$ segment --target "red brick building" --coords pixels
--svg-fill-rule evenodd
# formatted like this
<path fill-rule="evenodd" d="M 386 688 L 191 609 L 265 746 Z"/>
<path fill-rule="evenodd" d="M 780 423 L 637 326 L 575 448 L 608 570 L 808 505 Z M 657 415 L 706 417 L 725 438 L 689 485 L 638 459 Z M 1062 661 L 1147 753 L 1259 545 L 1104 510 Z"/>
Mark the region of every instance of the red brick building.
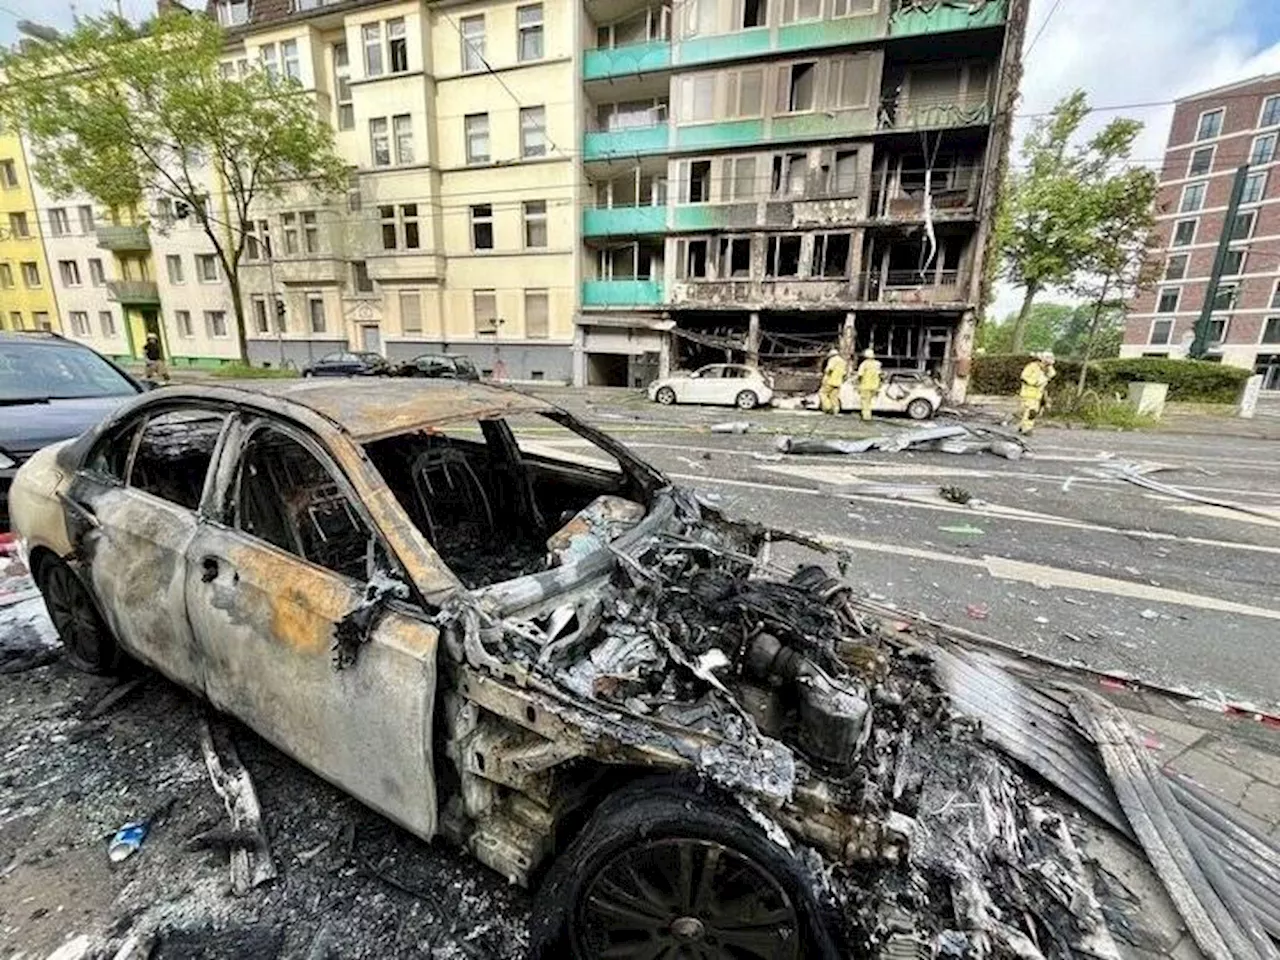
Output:
<path fill-rule="evenodd" d="M 1122 356 L 1186 356 L 1204 300 L 1237 168 L 1248 164 L 1248 177 L 1240 206 L 1231 226 L 1230 252 L 1215 299 L 1208 358 L 1263 373 L 1265 388 L 1280 389 L 1280 74 L 1272 74 L 1199 93 L 1177 102 L 1162 167 L 1157 205 L 1161 266 L 1159 283 L 1129 304 Z"/>

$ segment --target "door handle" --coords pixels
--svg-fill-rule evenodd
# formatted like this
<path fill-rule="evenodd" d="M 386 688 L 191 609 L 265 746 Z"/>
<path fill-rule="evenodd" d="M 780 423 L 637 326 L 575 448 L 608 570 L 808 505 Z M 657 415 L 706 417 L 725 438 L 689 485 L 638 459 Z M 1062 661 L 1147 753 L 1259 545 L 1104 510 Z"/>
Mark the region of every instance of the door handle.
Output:
<path fill-rule="evenodd" d="M 217 578 L 219 571 L 219 564 L 217 559 L 210 556 L 205 556 L 201 563 L 202 570 L 201 575 L 202 582 L 209 583 L 213 581 Z"/>

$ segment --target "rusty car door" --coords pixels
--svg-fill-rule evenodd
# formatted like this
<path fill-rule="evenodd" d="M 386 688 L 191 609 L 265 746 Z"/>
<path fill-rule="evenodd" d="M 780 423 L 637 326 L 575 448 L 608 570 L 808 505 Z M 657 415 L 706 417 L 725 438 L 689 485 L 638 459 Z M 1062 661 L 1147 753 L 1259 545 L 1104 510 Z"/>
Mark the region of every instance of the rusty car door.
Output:
<path fill-rule="evenodd" d="M 421 837 L 431 837 L 437 825 L 432 762 L 432 733 L 437 629 L 406 604 L 388 600 L 340 667 L 335 654 L 335 627 L 377 592 L 368 584 L 374 568 L 384 570 L 376 582 L 387 589 L 385 549 L 351 485 L 311 436 L 278 423 L 260 420 L 234 428 L 217 471 L 221 514 L 202 523 L 188 550 L 187 610 L 206 663 L 206 691 L 210 700 L 308 767 Z"/>
<path fill-rule="evenodd" d="M 66 496 L 68 529 L 104 616 L 127 652 L 176 681 L 198 692 L 203 689 L 203 669 L 185 611 L 186 555 L 199 523 L 198 512 L 218 440 L 228 416 L 225 411 L 186 406 L 162 409 L 102 439 L 73 480 Z"/>

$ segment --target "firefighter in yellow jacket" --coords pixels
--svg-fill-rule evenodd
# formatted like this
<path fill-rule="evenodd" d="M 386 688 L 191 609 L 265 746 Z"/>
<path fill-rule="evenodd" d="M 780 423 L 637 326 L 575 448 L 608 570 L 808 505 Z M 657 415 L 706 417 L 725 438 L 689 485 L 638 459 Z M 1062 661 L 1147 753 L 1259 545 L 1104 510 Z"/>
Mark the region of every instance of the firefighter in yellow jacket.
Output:
<path fill-rule="evenodd" d="M 1019 429 L 1021 433 L 1028 434 L 1032 432 L 1036 418 L 1043 409 L 1048 384 L 1056 374 L 1054 367 L 1054 355 L 1049 351 L 1034 356 L 1022 369 L 1020 394 L 1022 415 Z"/>
<path fill-rule="evenodd" d="M 862 420 L 869 422 L 872 418 L 872 404 L 881 387 L 881 364 L 875 357 L 873 349 L 869 348 L 864 351 L 864 358 L 858 367 L 856 373 Z"/>
<path fill-rule="evenodd" d="M 840 389 L 845 379 L 847 371 L 846 361 L 837 348 L 831 348 L 824 369 L 819 395 L 820 408 L 825 413 L 836 415 L 840 412 Z"/>

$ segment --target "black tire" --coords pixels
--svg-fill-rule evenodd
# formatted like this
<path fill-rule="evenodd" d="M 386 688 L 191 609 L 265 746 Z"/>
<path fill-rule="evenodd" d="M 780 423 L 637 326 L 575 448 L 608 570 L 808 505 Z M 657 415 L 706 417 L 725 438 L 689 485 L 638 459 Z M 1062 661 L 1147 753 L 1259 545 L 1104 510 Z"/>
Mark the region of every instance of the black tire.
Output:
<path fill-rule="evenodd" d="M 656 402 L 663 405 L 672 405 L 676 403 L 677 399 L 675 391 L 670 387 L 662 387 L 656 392 L 655 397 Z"/>
<path fill-rule="evenodd" d="M 77 668 L 92 674 L 110 674 L 117 671 L 121 662 L 121 652 L 107 625 L 103 622 L 92 597 L 74 570 L 60 559 L 48 559 L 41 564 L 38 571 L 38 583 L 51 619 L 66 650 L 67 659 Z"/>
<path fill-rule="evenodd" d="M 824 906 L 799 860 L 765 835 L 737 804 L 714 790 L 662 779 L 646 779 L 619 791 L 602 803 L 568 849 L 553 864 L 537 896 L 532 915 L 530 957 L 539 960 L 594 960 L 608 951 L 607 956 L 647 956 L 706 958 L 726 957 L 833 958 L 844 956 L 836 941 L 829 906 Z M 744 912 L 727 922 L 723 908 L 730 903 Z"/>
<path fill-rule="evenodd" d="M 909 417 L 914 420 L 922 420 L 930 418 L 933 414 L 933 406 L 927 399 L 918 397 L 909 403 L 906 411 Z"/>
<path fill-rule="evenodd" d="M 753 409 L 759 404 L 759 399 L 756 393 L 751 390 L 743 390 L 735 397 L 735 406 L 740 409 L 747 410 Z"/>

